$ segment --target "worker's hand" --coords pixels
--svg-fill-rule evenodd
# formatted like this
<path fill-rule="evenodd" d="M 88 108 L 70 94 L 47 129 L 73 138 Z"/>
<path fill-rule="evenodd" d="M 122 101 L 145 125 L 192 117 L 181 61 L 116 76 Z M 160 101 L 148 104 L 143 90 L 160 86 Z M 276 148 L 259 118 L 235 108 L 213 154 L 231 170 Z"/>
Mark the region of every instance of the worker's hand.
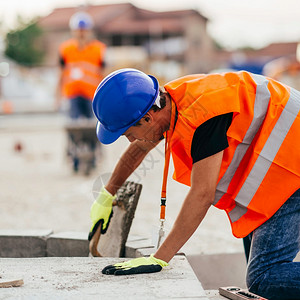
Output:
<path fill-rule="evenodd" d="M 102 270 L 102 273 L 108 275 L 127 275 L 134 274 L 151 273 L 158 272 L 162 270 L 162 267 L 169 266 L 167 265 L 169 264 L 162 260 L 155 258 L 152 253 L 150 257 L 142 257 L 133 259 L 126 262 L 120 263 L 118 263 L 114 265 L 110 265 L 106 267 Z"/>
<path fill-rule="evenodd" d="M 88 239 L 91 240 L 96 231 L 99 225 L 100 227 L 101 225 L 101 232 L 102 234 L 106 233 L 113 212 L 112 209 L 113 200 L 117 197 L 112 195 L 106 190 L 104 186 L 101 189 L 99 196 L 97 198 L 93 203 L 91 207 L 90 213 L 90 217 L 92 222 L 92 226 L 89 235 Z"/>

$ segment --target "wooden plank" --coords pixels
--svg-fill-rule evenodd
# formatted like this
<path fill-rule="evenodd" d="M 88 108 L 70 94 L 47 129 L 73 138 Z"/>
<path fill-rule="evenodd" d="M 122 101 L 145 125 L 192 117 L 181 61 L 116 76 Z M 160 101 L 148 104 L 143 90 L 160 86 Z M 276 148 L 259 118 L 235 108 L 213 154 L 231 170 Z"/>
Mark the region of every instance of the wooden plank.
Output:
<path fill-rule="evenodd" d="M 0 280 L 0 288 L 4 288 L 17 287 L 22 286 L 24 283 L 23 279 L 4 279 L 6 280 L 2 279 L 4 280 Z"/>

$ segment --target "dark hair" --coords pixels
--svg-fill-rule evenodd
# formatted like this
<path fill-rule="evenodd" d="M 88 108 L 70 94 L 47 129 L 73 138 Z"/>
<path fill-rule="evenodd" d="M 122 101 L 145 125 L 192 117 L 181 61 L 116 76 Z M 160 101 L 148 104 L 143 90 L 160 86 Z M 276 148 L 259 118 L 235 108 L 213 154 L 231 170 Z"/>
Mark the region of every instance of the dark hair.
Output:
<path fill-rule="evenodd" d="M 160 110 L 164 108 L 166 105 L 166 93 L 160 88 L 159 92 L 160 102 L 160 107 L 155 104 L 154 103 L 150 109 L 151 110 L 155 112 Z M 141 124 L 139 119 L 138 123 L 137 121 L 133 126 L 140 126 Z"/>

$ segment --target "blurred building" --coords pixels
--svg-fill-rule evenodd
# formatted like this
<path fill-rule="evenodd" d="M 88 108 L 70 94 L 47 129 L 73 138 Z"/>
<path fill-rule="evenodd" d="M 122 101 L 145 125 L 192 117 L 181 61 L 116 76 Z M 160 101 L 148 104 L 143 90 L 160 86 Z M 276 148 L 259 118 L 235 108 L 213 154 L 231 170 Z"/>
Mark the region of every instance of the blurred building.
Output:
<path fill-rule="evenodd" d="M 215 54 L 217 55 L 216 60 L 221 64 L 225 63 L 227 68 L 237 69 L 245 69 L 252 72 L 257 73 L 264 73 L 264 68 L 266 64 L 275 60 L 281 59 L 283 58 L 287 60 L 296 62 L 297 60 L 300 61 L 300 57 L 297 53 L 299 47 L 297 42 L 279 42 L 270 44 L 263 48 L 257 49 L 246 48 L 228 52 L 223 50 L 222 50 Z"/>
<path fill-rule="evenodd" d="M 95 36 L 108 45 L 106 60 L 107 64 L 107 73 L 116 69 L 124 67 L 134 67 L 157 76 L 161 84 L 180 76 L 192 73 L 220 72 L 230 70 L 245 70 L 273 77 L 300 90 L 300 49 L 297 42 L 275 43 L 261 49 L 240 49 L 233 51 L 227 51 L 216 47 L 214 42 L 206 30 L 208 19 L 195 10 L 189 10 L 158 12 L 141 9 L 129 3 L 89 6 L 84 8 L 93 18 L 95 22 Z M 44 32 L 39 43 L 46 53 L 43 65 L 32 68 L 26 68 L 19 65 L 0 54 L 0 114 L 4 111 L 3 107 L 9 102 L 8 112 L 12 106 L 14 111 L 46 111 L 53 110 L 59 68 L 58 53 L 59 45 L 71 36 L 69 28 L 69 19 L 80 8 L 76 7 L 56 8 L 48 15 L 39 19 L 38 23 L 42 28 Z"/>
<path fill-rule="evenodd" d="M 262 74 L 271 77 L 299 90 L 300 90 L 300 43 L 296 42 L 281 42 L 277 43 L 273 43 L 261 49 L 245 49 L 227 53 L 227 59 L 226 68 L 234 70 L 246 70 L 258 74 Z M 226 62 L 226 54 L 223 50 L 221 55 L 219 55 L 218 60 Z"/>
<path fill-rule="evenodd" d="M 155 73 L 158 77 L 169 80 L 186 73 L 207 72 L 214 67 L 214 43 L 206 31 L 207 19 L 197 11 L 189 10 L 157 12 L 141 9 L 129 3 L 119 4 L 89 6 L 84 8 L 93 18 L 95 22 L 94 32 L 97 38 L 108 45 L 107 60 L 109 69 L 116 69 L 122 67 L 135 67 L 146 71 Z M 68 24 L 70 17 L 79 9 L 73 6 L 66 8 L 58 8 L 48 15 L 40 19 L 38 23 L 44 30 L 43 44 L 46 52 L 45 66 L 54 66 L 58 64 L 58 48 L 60 43 L 70 37 Z"/>

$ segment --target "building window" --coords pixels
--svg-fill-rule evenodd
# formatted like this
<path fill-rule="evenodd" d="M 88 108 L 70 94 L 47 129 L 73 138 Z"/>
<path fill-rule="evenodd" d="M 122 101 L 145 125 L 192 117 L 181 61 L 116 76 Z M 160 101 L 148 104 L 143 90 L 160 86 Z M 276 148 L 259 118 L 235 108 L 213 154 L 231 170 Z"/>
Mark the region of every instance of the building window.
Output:
<path fill-rule="evenodd" d="M 111 38 L 112 44 L 112 46 L 121 46 L 122 44 L 122 35 L 120 34 L 113 34 Z"/>

